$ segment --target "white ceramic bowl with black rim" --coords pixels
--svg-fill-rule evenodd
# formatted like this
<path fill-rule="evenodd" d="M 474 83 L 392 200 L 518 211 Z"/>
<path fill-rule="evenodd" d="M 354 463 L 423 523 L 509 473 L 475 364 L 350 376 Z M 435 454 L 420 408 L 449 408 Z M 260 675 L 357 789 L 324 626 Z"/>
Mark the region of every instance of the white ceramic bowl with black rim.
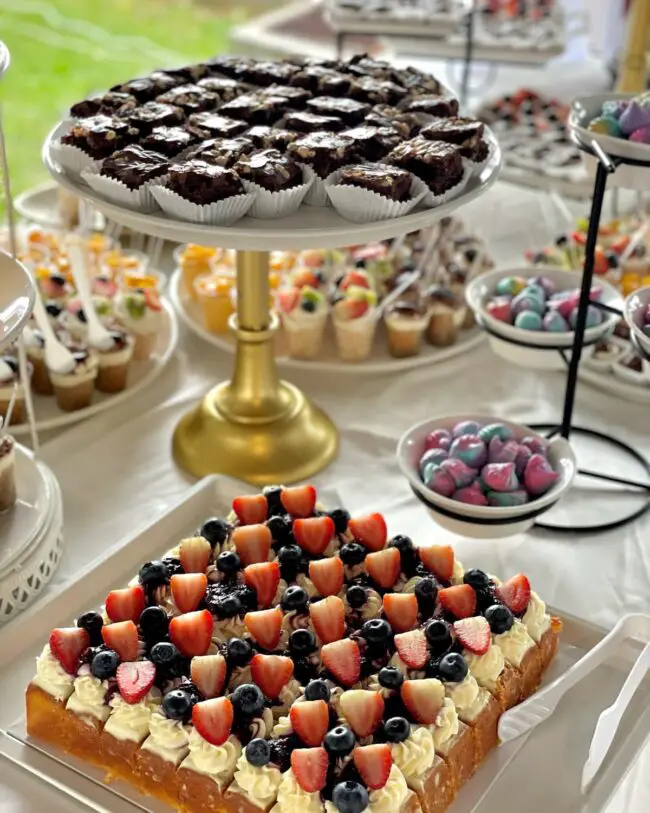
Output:
<path fill-rule="evenodd" d="M 405 432 L 398 444 L 397 452 L 398 464 L 416 497 L 428 510 L 435 522 L 446 529 L 460 535 L 480 539 L 498 539 L 521 533 L 529 529 L 539 517 L 553 507 L 569 488 L 575 476 L 577 468 L 576 459 L 568 441 L 562 437 L 556 436 L 548 442 L 548 460 L 560 477 L 545 494 L 523 505 L 510 507 L 480 506 L 463 503 L 440 495 L 430 489 L 422 482 L 419 471 L 419 461 L 422 456 L 426 437 L 436 429 L 446 429 L 450 431 L 456 424 L 465 421 L 475 421 L 481 424 L 502 423 L 512 431 L 514 439 L 520 441 L 525 437 L 534 437 L 546 442 L 544 437 L 527 426 L 502 419 L 494 415 L 462 414 L 428 419 L 415 425 Z"/>
<path fill-rule="evenodd" d="M 634 292 L 627 297 L 624 304 L 624 317 L 632 332 L 632 334 L 646 358 L 650 360 L 650 336 L 645 333 L 643 329 L 644 321 L 644 315 L 650 307 L 650 285 L 639 289 Z"/>

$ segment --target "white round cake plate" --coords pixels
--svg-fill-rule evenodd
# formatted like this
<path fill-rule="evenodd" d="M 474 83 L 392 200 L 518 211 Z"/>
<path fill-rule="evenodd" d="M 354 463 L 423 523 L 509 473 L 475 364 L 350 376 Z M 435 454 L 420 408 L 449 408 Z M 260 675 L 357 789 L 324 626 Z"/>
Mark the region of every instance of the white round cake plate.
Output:
<path fill-rule="evenodd" d="M 376 374 L 387 373 L 398 373 L 406 370 L 440 363 L 471 351 L 484 340 L 484 332 L 477 328 L 461 331 L 456 343 L 449 347 L 434 347 L 424 342 L 420 355 L 404 358 L 396 358 L 390 355 L 387 349 L 387 338 L 384 324 L 379 325 L 371 356 L 365 361 L 358 363 L 344 362 L 338 358 L 332 325 L 328 323 L 321 357 L 311 360 L 294 359 L 286 354 L 286 347 L 281 330 L 276 339 L 276 362 L 283 368 L 327 372 L 340 372 Z M 180 318 L 193 333 L 212 345 L 231 354 L 235 352 L 236 344 L 231 334 L 217 335 L 206 330 L 202 325 L 198 304 L 181 291 L 181 272 L 178 268 L 170 279 L 169 296 Z"/>
<path fill-rule="evenodd" d="M 578 374 L 579 381 L 616 397 L 624 402 L 646 405 L 650 405 L 650 387 L 626 382 L 617 377 L 611 372 L 602 372 L 586 368 L 584 364 L 581 364 Z"/>
<path fill-rule="evenodd" d="M 42 227 L 59 230 L 65 227 L 58 210 L 58 186 L 56 182 L 51 181 L 27 190 L 16 197 L 14 201 L 14 208 L 19 215 L 27 221 Z"/>
<path fill-rule="evenodd" d="M 501 151 L 491 131 L 486 127 L 486 138 L 490 143 L 491 157 L 481 171 L 470 178 L 463 192 L 451 200 L 434 208 L 420 209 L 403 217 L 362 224 L 343 219 L 332 207 L 314 207 L 303 205 L 295 214 L 276 220 L 255 219 L 247 216 L 228 227 L 219 227 L 174 220 L 160 212 L 144 214 L 118 206 L 105 200 L 84 183 L 69 176 L 52 157 L 50 144 L 67 130 L 68 124 L 60 123 L 48 135 L 43 148 L 43 160 L 52 177 L 64 188 L 91 201 L 106 217 L 134 230 L 179 243 L 188 242 L 230 249 L 262 251 L 281 250 L 301 250 L 309 248 L 337 248 L 380 240 L 419 230 L 448 215 L 484 193 L 497 179 L 501 161 Z"/>
<path fill-rule="evenodd" d="M 134 396 L 138 392 L 149 386 L 159 375 L 172 356 L 178 343 L 178 322 L 171 305 L 163 299 L 164 316 L 163 327 L 158 336 L 157 346 L 151 359 L 143 362 L 132 362 L 127 388 L 120 393 L 112 394 L 94 393 L 91 405 L 83 409 L 71 412 L 65 412 L 59 409 L 53 396 L 33 395 L 37 431 L 43 431 L 74 424 L 112 408 Z M 9 427 L 13 436 L 25 435 L 29 433 L 29 425 L 25 423 Z"/>
<path fill-rule="evenodd" d="M 0 250 L 0 350 L 12 342 L 27 323 L 33 308 L 36 293 L 34 283 L 24 266 L 7 253 Z"/>

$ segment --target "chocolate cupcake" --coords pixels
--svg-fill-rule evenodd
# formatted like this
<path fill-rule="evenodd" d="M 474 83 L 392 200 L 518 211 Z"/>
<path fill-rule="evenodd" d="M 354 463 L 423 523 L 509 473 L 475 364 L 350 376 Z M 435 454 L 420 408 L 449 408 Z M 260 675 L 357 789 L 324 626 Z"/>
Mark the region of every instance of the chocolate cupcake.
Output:
<path fill-rule="evenodd" d="M 204 88 L 194 84 L 186 84 L 173 88 L 158 96 L 156 100 L 161 103 L 177 106 L 183 109 L 187 115 L 194 113 L 211 110 L 215 109 L 220 100 L 216 93 L 212 93 Z"/>
<path fill-rule="evenodd" d="M 263 124 L 269 125 L 279 120 L 284 114 L 288 106 L 288 102 L 286 98 L 279 96 L 274 96 L 251 93 L 244 94 L 221 106 L 220 113 L 227 116 L 247 122 L 247 126 Z"/>
<path fill-rule="evenodd" d="M 160 95 L 183 83 L 180 79 L 171 76 L 165 72 L 161 71 L 155 71 L 148 75 L 130 80 L 122 84 L 112 87 L 111 91 L 126 93 L 134 96 L 139 103 L 143 103 L 153 100 Z"/>
<path fill-rule="evenodd" d="M 198 81 L 197 85 L 209 92 L 215 94 L 218 98 L 220 103 L 228 102 L 235 98 L 241 93 L 243 93 L 246 86 L 239 82 L 233 79 L 225 77 L 206 76 Z"/>
<path fill-rule="evenodd" d="M 483 141 L 484 129 L 483 123 L 472 119 L 459 117 L 438 118 L 422 129 L 421 136 L 427 139 L 445 142 L 459 146 L 462 156 L 473 161 L 480 161 L 487 157 L 487 144 Z"/>
<path fill-rule="evenodd" d="M 436 117 L 451 117 L 457 115 L 459 107 L 458 100 L 451 97 L 433 96 L 417 98 L 409 101 L 404 105 L 404 110 L 408 112 L 421 112 Z"/>
<path fill-rule="evenodd" d="M 402 202 L 409 198 L 412 181 L 412 177 L 410 173 L 404 170 L 386 165 L 361 165 L 357 164 L 345 167 L 339 172 L 338 184 L 358 187 L 382 195 L 390 200 Z"/>
<path fill-rule="evenodd" d="M 303 109 L 308 100 L 312 98 L 312 93 L 305 89 L 288 85 L 273 84 L 259 91 L 259 95 L 264 96 L 272 96 L 285 98 L 291 107 L 297 109 Z"/>
<path fill-rule="evenodd" d="M 299 134 L 295 131 L 278 128 L 274 128 L 264 125 L 260 125 L 250 128 L 245 134 L 247 138 L 251 139 L 255 146 L 260 149 L 269 148 L 278 149 L 282 151 L 286 150 L 287 146 L 298 138 Z"/>
<path fill-rule="evenodd" d="M 86 118 L 100 114 L 109 115 L 121 115 L 136 107 L 137 102 L 134 96 L 128 93 L 110 91 L 104 94 L 98 94 L 83 100 L 73 105 L 70 109 L 70 115 L 75 118 Z"/>
<path fill-rule="evenodd" d="M 234 169 L 241 178 L 259 186 L 271 192 L 276 192 L 300 185 L 303 181 L 302 168 L 291 158 L 283 155 L 276 149 L 265 149 L 243 157 L 234 165 Z"/>
<path fill-rule="evenodd" d="M 167 188 L 186 200 L 201 205 L 213 203 L 233 196 L 243 194 L 244 190 L 240 180 L 236 173 L 226 168 L 197 159 L 192 159 L 186 161 L 172 164 L 169 169 L 169 179 Z"/>

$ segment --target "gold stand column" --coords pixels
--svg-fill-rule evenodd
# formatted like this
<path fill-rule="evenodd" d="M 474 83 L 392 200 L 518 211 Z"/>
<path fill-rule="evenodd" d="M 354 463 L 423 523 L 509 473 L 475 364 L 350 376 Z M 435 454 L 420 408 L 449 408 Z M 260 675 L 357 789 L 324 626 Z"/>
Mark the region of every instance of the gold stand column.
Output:
<path fill-rule="evenodd" d="M 237 318 L 231 322 L 237 339 L 235 370 L 232 380 L 212 388 L 200 403 L 182 418 L 175 431 L 173 441 L 174 456 L 181 467 L 198 477 L 214 473 L 223 473 L 256 485 L 293 482 L 310 477 L 330 463 L 338 451 L 338 433 L 332 422 L 294 386 L 278 379 L 274 356 L 273 338 L 278 319 L 269 312 L 268 252 L 237 251 Z"/>

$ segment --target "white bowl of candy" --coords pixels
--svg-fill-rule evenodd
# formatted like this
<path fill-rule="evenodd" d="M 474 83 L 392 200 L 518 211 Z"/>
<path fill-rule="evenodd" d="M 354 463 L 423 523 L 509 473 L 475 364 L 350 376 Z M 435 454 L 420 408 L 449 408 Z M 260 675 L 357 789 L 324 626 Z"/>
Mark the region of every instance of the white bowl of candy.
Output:
<path fill-rule="evenodd" d="M 635 291 L 626 298 L 624 306 L 624 317 L 639 345 L 645 355 L 650 359 L 650 286 L 646 286 Z"/>
<path fill-rule="evenodd" d="M 434 520 L 444 528 L 464 536 L 488 539 L 507 537 L 530 529 L 537 517 L 550 509 L 568 489 L 576 474 L 575 456 L 567 440 L 559 436 L 549 440 L 524 425 L 498 419 L 488 415 L 455 415 L 426 420 L 410 428 L 400 439 L 397 452 L 398 462 L 415 495 L 428 509 Z"/>

